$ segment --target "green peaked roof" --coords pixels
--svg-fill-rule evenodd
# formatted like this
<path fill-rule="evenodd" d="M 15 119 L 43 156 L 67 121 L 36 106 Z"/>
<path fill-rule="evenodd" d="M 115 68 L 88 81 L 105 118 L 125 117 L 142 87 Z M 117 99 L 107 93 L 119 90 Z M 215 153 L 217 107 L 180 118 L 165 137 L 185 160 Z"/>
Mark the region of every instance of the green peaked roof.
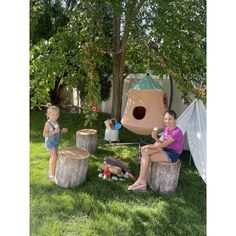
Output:
<path fill-rule="evenodd" d="M 148 89 L 159 90 L 163 90 L 163 89 L 154 79 L 153 80 L 151 76 L 147 74 L 144 78 L 145 79 L 143 79 L 132 88 L 135 89 Z"/>

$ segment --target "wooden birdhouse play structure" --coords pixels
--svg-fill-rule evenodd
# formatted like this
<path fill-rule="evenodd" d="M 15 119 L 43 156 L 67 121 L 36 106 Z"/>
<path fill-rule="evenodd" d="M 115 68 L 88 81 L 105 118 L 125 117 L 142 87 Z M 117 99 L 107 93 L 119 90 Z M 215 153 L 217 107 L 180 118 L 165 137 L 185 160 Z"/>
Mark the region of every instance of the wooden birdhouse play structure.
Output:
<path fill-rule="evenodd" d="M 148 73 L 144 78 L 144 79 L 134 86 L 133 88 L 129 90 L 127 103 L 125 108 L 121 122 L 124 127 L 133 132 L 140 135 L 150 135 L 152 130 L 154 127 L 163 128 L 164 126 L 163 120 L 164 116 L 164 113 L 167 108 L 167 97 L 165 92 L 162 88 L 157 82 L 153 80 Z"/>

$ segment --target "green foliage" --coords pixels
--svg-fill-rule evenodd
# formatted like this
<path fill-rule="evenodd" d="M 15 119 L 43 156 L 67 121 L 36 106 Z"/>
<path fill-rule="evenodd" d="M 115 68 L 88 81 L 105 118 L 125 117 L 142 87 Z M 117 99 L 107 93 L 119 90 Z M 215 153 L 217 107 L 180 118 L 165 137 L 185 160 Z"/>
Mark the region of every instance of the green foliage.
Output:
<path fill-rule="evenodd" d="M 45 114 L 41 111 L 31 111 L 30 118 L 30 235 L 34 236 L 57 235 L 148 235 L 168 236 L 175 235 L 186 235 L 201 236 L 206 235 L 206 186 L 197 171 L 193 164 L 189 166 L 189 154 L 184 153 L 181 157 L 182 161 L 178 185 L 175 193 L 169 194 L 154 193 L 150 189 L 145 193 L 134 193 L 127 191 L 128 185 L 134 181 L 129 180 L 122 182 L 105 181 L 99 178 L 97 169 L 103 162 L 104 156 L 120 156 L 130 163 L 132 172 L 137 176 L 139 172 L 139 166 L 137 161 L 138 145 L 128 146 L 109 146 L 104 140 L 105 127 L 104 122 L 110 115 L 103 113 L 98 113 L 98 120 L 91 128 L 98 130 L 98 145 L 96 153 L 90 156 L 87 178 L 85 184 L 77 188 L 67 189 L 61 188 L 51 182 L 48 178 L 48 171 L 49 155 L 44 146 L 44 139 L 42 135 L 43 126 L 46 120 Z M 59 118 L 59 122 L 63 127 L 67 127 L 69 132 L 63 135 L 59 148 L 71 146 L 75 145 L 75 132 L 85 127 L 83 125 L 85 118 L 83 114 L 70 113 L 62 113 Z M 120 131 L 119 137 L 121 142 L 134 142 L 140 140 L 140 136 L 133 134 L 123 127 Z"/>
<path fill-rule="evenodd" d="M 68 22 L 68 18 L 66 15 L 65 10 L 62 5 L 62 1 L 58 0 L 54 1 L 46 0 L 31 0 L 30 3 L 30 37 L 31 45 L 33 45 L 42 39 L 44 39 L 48 40 L 51 36 L 55 34 L 59 28 L 64 26 Z"/>
<path fill-rule="evenodd" d="M 86 101 L 84 112 L 88 112 L 92 102 L 98 104 L 102 98 L 104 100 L 109 99 L 111 84 L 108 80 L 107 74 L 110 75 L 112 69 L 109 55 L 101 53 L 100 45 L 103 39 L 104 38 L 98 36 L 96 32 L 97 23 L 89 14 L 91 9 L 87 8 L 88 11 L 84 11 L 85 6 L 87 3 L 82 4 L 79 9 L 75 8 L 75 2 L 76 1 L 67 1 L 67 6 L 71 9 L 66 12 L 70 20 L 67 25 L 60 29 L 52 36 L 48 39 L 41 39 L 39 42 L 32 46 L 30 53 L 30 82 L 31 108 L 50 102 L 56 105 L 58 101 L 54 96 L 60 96 L 59 93 L 61 87 L 65 85 L 70 85 L 79 88 L 82 101 Z M 91 113 L 88 117 L 96 117 L 96 114 Z M 93 65 L 93 71 L 91 75 L 91 62 Z M 100 85 L 98 81 L 102 81 Z M 101 90 L 101 84 L 103 87 Z"/>
<path fill-rule="evenodd" d="M 112 68 L 111 57 L 109 54 L 105 54 L 103 57 L 103 59 L 100 64 L 97 65 L 97 69 L 96 70 L 98 73 L 100 80 L 101 87 L 101 91 L 100 96 L 101 94 L 101 100 L 103 101 L 107 101 L 105 100 L 109 99 L 111 90 L 111 82 L 110 78 L 109 78 L 112 73 Z"/>
<path fill-rule="evenodd" d="M 189 94 L 194 93 L 198 97 L 205 101 L 206 95 L 203 91 L 206 87 L 206 0 L 198 1 L 192 0 L 176 1 L 154 0 L 146 1 L 134 17 L 130 19 L 135 7 L 143 1 L 112 1 L 108 0 L 76 1 L 72 0 L 64 1 L 41 1 L 31 0 L 31 40 L 30 63 L 30 86 L 31 108 L 50 102 L 55 103 L 59 101 L 54 96 L 58 96 L 61 86 L 68 85 L 79 88 L 81 97 L 85 104 L 84 110 L 87 118 L 91 117 L 91 121 L 96 118 L 96 114 L 91 112 L 91 104 L 108 99 L 110 95 L 111 82 L 107 78 L 112 73 L 114 57 L 118 52 L 114 52 L 113 37 L 114 32 L 113 23 L 114 13 L 120 12 L 121 21 L 120 44 L 124 44 L 123 37 L 125 28 L 128 33 L 128 41 L 125 53 L 124 70 L 122 74 L 143 72 L 150 68 L 157 74 L 170 74 L 183 94 L 184 101 L 189 102 Z M 202 90 L 194 89 L 192 84 L 201 85 Z"/>
<path fill-rule="evenodd" d="M 192 93 L 203 100 L 206 98 L 206 94 L 201 93 L 197 90 L 193 89 L 193 82 L 197 87 L 200 86 L 204 89 L 206 86 L 206 2 L 189 0 L 183 1 L 177 1 L 153 0 L 145 5 L 140 12 L 140 18 L 135 23 L 129 39 L 129 43 L 126 54 L 126 60 L 125 64 L 128 72 L 140 72 L 149 69 L 154 70 L 154 74 L 169 74 L 176 82 L 178 87 L 183 93 L 183 97 L 187 103 L 189 100 L 188 95 Z"/>
<path fill-rule="evenodd" d="M 206 1 L 201 1 L 188 0 L 184 1 L 158 1 L 158 6 L 155 10 L 156 14 L 156 21 L 153 23 L 152 39 L 150 43 L 151 54 L 157 55 L 159 66 L 158 70 L 171 75 L 176 81 L 185 98 L 189 92 L 193 92 L 196 96 L 199 94 L 193 91 L 193 82 L 204 87 L 206 86 Z"/>
<path fill-rule="evenodd" d="M 84 52 L 84 60 L 86 67 L 85 69 L 88 73 L 87 77 L 88 81 L 88 93 L 85 100 L 86 101 L 85 106 L 83 112 L 85 115 L 85 126 L 92 125 L 94 121 L 98 120 L 97 119 L 97 113 L 92 111 L 92 106 L 97 105 L 100 103 L 100 95 L 101 87 L 98 74 L 95 70 L 96 64 L 98 60 L 95 56 L 99 57 L 99 52 L 92 42 L 91 44 L 86 44 Z M 90 56 L 93 55 L 93 57 Z"/>
<path fill-rule="evenodd" d="M 36 105 L 47 104 L 45 103 L 51 102 L 50 95 L 51 90 L 60 89 L 55 87 L 56 84 L 62 85 L 66 85 L 68 84 L 76 87 L 79 79 L 81 75 L 80 72 L 81 69 L 80 65 L 81 63 L 80 52 L 77 41 L 76 35 L 70 35 L 67 31 L 58 33 L 48 40 L 41 40 L 31 49 L 30 54 L 30 78 L 31 100 L 31 105 L 32 109 Z M 75 48 L 71 49 L 71 44 L 73 44 Z"/>

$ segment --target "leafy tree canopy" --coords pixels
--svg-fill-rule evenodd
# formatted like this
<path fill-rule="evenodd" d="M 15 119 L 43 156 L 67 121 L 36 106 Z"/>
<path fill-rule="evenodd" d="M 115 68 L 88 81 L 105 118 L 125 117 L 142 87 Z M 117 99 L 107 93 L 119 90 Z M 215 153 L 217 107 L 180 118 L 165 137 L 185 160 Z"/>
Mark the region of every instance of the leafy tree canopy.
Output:
<path fill-rule="evenodd" d="M 60 85 L 68 84 L 79 88 L 83 99 L 88 106 L 85 110 L 90 111 L 89 106 L 109 97 L 111 85 L 108 81 L 108 77 L 114 70 L 115 59 L 121 60 L 117 57 L 123 49 L 124 62 L 120 61 L 122 74 L 142 72 L 149 68 L 157 74 L 169 74 L 176 82 L 187 102 L 189 91 L 204 100 L 206 96 L 203 92 L 193 88 L 193 81 L 205 88 L 206 82 L 206 0 L 179 0 L 175 1 L 157 0 L 141 0 L 137 1 L 121 0 L 55 1 L 41 1 L 31 0 L 31 30 L 30 73 L 31 103 L 32 107 L 40 104 L 44 104 L 53 99 L 53 94 L 59 91 Z M 114 82 L 112 86 L 118 86 Z M 118 39 L 115 44 L 114 38 Z M 125 44 L 124 49 L 120 47 Z M 122 93 L 117 89 L 117 93 Z"/>

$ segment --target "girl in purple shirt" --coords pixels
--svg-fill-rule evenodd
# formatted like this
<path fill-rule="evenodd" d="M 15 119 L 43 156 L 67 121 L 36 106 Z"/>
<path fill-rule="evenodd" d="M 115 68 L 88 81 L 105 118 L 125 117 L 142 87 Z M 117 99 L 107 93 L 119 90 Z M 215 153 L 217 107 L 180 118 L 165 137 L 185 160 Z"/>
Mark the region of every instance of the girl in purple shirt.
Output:
<path fill-rule="evenodd" d="M 140 164 L 140 172 L 139 177 L 136 182 L 128 187 L 128 190 L 137 191 L 146 191 L 146 184 L 149 172 L 149 166 L 150 162 L 176 162 L 179 158 L 180 154 L 182 153 L 184 140 L 183 134 L 180 128 L 176 127 L 176 120 L 177 116 L 174 110 L 167 110 L 164 115 L 164 124 L 165 124 L 163 140 L 162 141 L 157 138 L 157 133 L 158 129 L 154 128 L 152 132 L 152 138 L 156 141 L 154 144 L 150 144 L 146 145 L 141 148 L 141 152 L 142 156 Z"/>

